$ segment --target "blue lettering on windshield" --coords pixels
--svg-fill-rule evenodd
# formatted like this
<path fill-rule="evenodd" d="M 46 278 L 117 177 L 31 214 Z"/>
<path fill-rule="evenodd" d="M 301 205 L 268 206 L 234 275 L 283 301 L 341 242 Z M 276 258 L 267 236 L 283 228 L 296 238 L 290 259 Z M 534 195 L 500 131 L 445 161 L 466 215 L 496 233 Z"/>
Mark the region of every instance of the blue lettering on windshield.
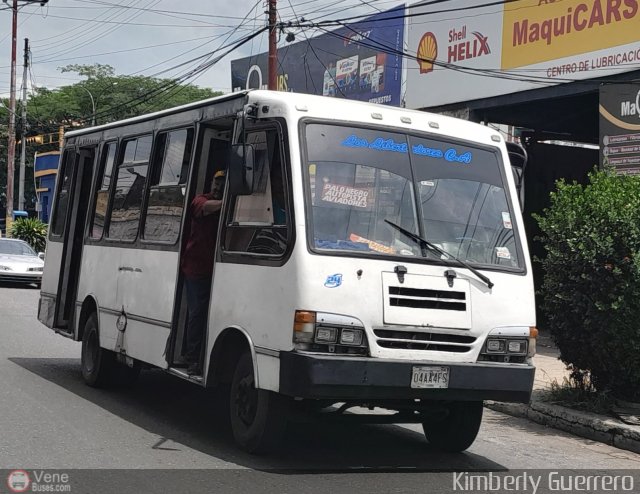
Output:
<path fill-rule="evenodd" d="M 342 142 L 342 146 L 349 147 L 357 147 L 368 148 L 369 144 L 367 140 L 362 138 L 360 138 L 355 135 L 351 135 L 351 136 L 346 139 L 346 140 Z"/>
<path fill-rule="evenodd" d="M 379 151 L 385 151 L 403 153 L 408 153 L 408 147 L 406 143 L 402 143 L 396 142 L 392 139 L 377 138 L 372 142 L 353 134 L 344 140 L 340 145 L 353 148 L 366 148 Z M 451 148 L 445 151 L 441 149 L 427 147 L 421 144 L 411 146 L 412 154 L 422 156 L 439 159 L 443 159 L 449 162 L 469 164 L 472 162 L 473 156 L 470 151 L 460 154 L 455 149 Z"/>
<path fill-rule="evenodd" d="M 380 151 L 386 151 L 404 153 L 408 152 L 406 143 L 398 143 L 391 139 L 377 138 L 371 144 L 366 140 L 355 135 L 351 135 L 341 143 L 344 147 L 367 148 Z"/>
<path fill-rule="evenodd" d="M 444 155 L 445 160 L 451 162 L 455 162 L 469 164 L 472 160 L 472 152 L 467 152 L 463 154 L 458 155 L 455 149 L 451 148 L 446 151 Z"/>
<path fill-rule="evenodd" d="M 407 143 L 396 143 L 393 139 L 389 139 L 377 138 L 374 142 L 369 145 L 369 148 L 379 150 L 396 152 L 407 153 Z"/>
<path fill-rule="evenodd" d="M 444 154 L 442 150 L 434 148 L 427 148 L 421 144 L 412 146 L 412 150 L 413 154 L 430 157 L 437 158 L 442 158 Z"/>

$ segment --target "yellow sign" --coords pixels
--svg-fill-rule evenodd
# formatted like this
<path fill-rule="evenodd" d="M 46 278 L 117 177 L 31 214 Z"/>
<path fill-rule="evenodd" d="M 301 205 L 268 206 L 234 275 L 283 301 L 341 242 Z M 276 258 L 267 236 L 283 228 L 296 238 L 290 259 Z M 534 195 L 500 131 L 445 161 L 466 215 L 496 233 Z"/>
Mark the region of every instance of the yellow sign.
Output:
<path fill-rule="evenodd" d="M 573 56 L 639 41 L 640 25 L 640 0 L 522 0 L 517 2 L 506 3 L 504 7 L 502 50 L 502 68 L 506 69 L 525 66 L 566 57 Z"/>

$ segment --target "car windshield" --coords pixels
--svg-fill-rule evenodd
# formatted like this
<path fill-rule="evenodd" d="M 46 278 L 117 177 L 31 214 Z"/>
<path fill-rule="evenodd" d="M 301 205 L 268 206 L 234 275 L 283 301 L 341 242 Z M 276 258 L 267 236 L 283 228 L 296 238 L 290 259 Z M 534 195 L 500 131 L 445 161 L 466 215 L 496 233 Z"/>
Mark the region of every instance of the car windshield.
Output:
<path fill-rule="evenodd" d="M 383 221 L 388 220 L 430 241 L 446 252 L 468 263 L 516 268 L 521 266 L 512 219 L 512 213 L 504 186 L 497 153 L 467 145 L 385 131 L 309 123 L 306 128 L 307 165 L 311 204 L 311 234 L 315 249 L 322 250 L 358 251 L 374 255 L 413 256 L 428 256 L 433 260 L 444 261 L 443 257 L 426 250 L 421 251 L 418 244 Z"/>
<path fill-rule="evenodd" d="M 26 243 L 22 241 L 6 240 L 0 240 L 0 254 L 33 256 L 36 256 L 36 254 L 30 246 Z"/>

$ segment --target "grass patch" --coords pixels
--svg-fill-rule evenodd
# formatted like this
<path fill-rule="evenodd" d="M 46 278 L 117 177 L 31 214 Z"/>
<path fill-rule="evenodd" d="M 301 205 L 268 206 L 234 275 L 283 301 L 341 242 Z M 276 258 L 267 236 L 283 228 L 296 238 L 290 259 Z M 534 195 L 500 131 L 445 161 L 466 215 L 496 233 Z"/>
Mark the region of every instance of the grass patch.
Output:
<path fill-rule="evenodd" d="M 596 391 L 591 381 L 589 372 L 572 369 L 569 377 L 564 377 L 561 384 L 556 380 L 550 383 L 550 388 L 548 392 L 544 394 L 544 401 L 556 404 L 577 410 L 605 415 L 611 415 L 612 409 L 615 405 L 615 400 L 609 393 Z"/>

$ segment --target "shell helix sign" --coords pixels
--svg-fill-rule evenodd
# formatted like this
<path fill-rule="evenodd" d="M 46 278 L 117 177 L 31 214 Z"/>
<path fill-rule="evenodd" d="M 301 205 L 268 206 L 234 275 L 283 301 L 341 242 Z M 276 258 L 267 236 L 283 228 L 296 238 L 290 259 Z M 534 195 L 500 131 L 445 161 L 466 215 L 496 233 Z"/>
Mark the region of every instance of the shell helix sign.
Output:
<path fill-rule="evenodd" d="M 420 74 L 425 74 L 433 71 L 434 67 L 434 63 L 437 59 L 438 55 L 438 44 L 435 35 L 431 32 L 427 32 L 422 36 L 417 51 Z"/>

